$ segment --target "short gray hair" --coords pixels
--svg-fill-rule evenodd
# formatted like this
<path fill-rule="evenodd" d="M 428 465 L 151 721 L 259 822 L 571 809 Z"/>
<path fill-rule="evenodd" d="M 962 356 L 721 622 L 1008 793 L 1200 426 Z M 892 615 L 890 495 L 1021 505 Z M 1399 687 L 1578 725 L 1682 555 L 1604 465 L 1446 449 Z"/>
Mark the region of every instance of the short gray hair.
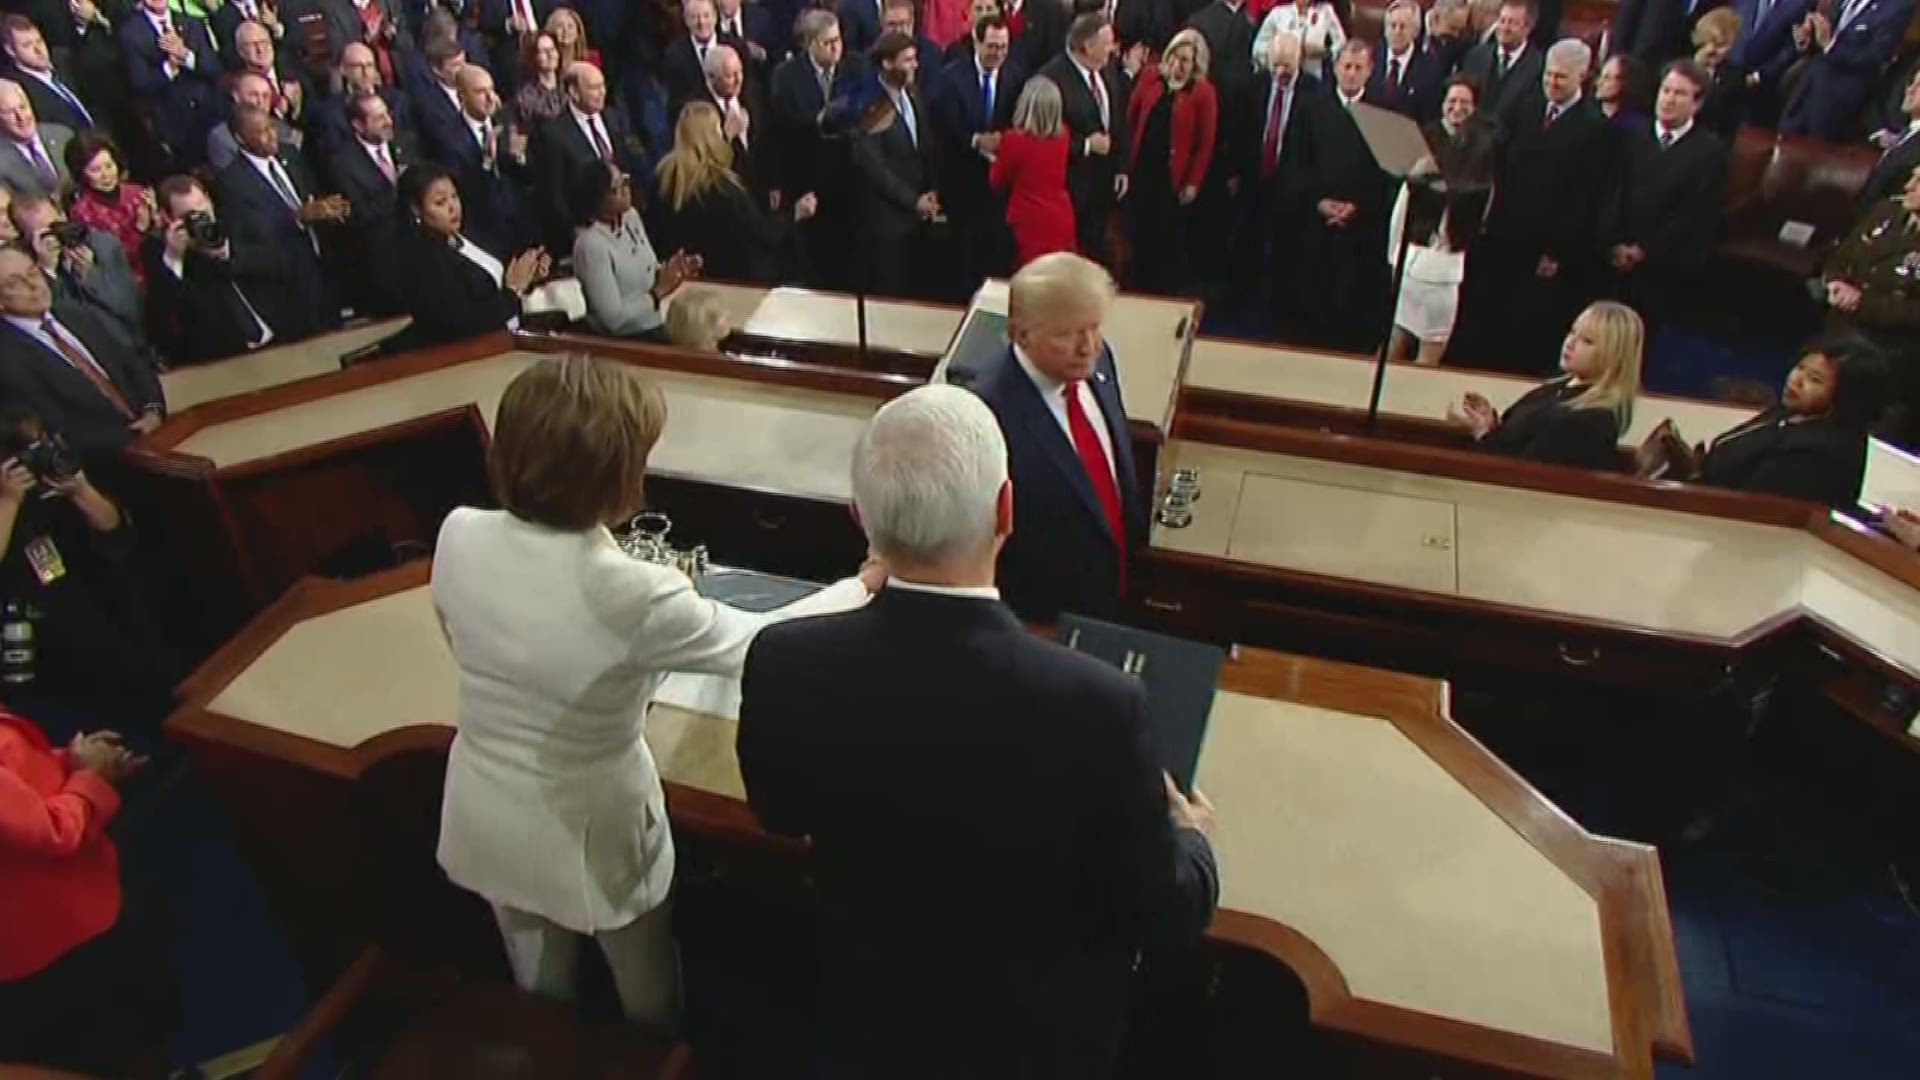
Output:
<path fill-rule="evenodd" d="M 739 60 L 738 52 L 731 46 L 724 44 L 717 44 L 709 49 L 703 65 L 703 74 L 710 80 L 719 74 L 721 64 L 727 56 Z"/>
<path fill-rule="evenodd" d="M 913 565 L 935 564 L 981 551 L 993 541 L 997 523 L 997 500 L 1008 479 L 1006 443 L 994 414 L 970 391 L 943 383 L 918 387 L 879 408 L 853 454 L 852 484 L 855 505 L 874 551 L 885 560 Z"/>
<path fill-rule="evenodd" d="M 1063 122 L 1063 103 L 1059 87 L 1047 76 L 1036 76 L 1027 81 L 1018 98 L 1010 120 L 1013 128 L 1041 138 L 1050 138 L 1060 133 Z"/>
<path fill-rule="evenodd" d="M 1576 38 L 1564 38 L 1554 43 L 1546 52 L 1545 63 L 1568 69 L 1576 79 L 1583 79 L 1589 70 L 1592 62 L 1592 50 L 1586 43 Z"/>
<path fill-rule="evenodd" d="M 795 19 L 794 36 L 803 47 L 809 46 L 827 31 L 838 27 L 838 19 L 834 12 L 818 8 L 808 8 Z"/>

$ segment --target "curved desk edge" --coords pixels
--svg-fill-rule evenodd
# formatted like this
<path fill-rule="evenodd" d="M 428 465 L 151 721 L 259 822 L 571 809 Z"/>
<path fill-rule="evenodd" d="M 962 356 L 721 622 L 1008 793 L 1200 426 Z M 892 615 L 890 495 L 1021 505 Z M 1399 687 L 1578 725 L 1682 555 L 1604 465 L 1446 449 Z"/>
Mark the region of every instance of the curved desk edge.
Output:
<path fill-rule="evenodd" d="M 1355 997 L 1332 959 L 1301 932 L 1264 916 L 1228 910 L 1218 912 L 1207 934 L 1214 941 L 1263 953 L 1292 969 L 1307 988 L 1312 1022 L 1323 1031 L 1496 1069 L 1565 1080 L 1652 1077 L 1652 1055 L 1690 1063 L 1693 1054 L 1657 855 L 1651 847 L 1590 835 L 1450 719 L 1446 685 L 1435 679 L 1269 653 L 1280 662 L 1256 666 L 1230 661 L 1220 687 L 1388 721 L 1595 900 L 1599 908 L 1615 1048 L 1612 1056 Z M 283 761 L 344 781 L 355 780 L 372 764 L 395 752 L 450 746 L 454 729 L 432 721 L 402 726 L 347 750 L 215 713 L 210 705 L 226 687 L 295 625 L 309 618 L 429 584 L 431 566 L 424 559 L 349 582 L 304 578 L 217 652 L 179 687 L 180 705 L 165 725 L 168 734 L 183 741 L 214 744 Z M 776 857 L 798 855 L 802 845 L 764 832 L 745 802 L 668 781 L 666 785 L 673 821 L 698 835 Z"/>

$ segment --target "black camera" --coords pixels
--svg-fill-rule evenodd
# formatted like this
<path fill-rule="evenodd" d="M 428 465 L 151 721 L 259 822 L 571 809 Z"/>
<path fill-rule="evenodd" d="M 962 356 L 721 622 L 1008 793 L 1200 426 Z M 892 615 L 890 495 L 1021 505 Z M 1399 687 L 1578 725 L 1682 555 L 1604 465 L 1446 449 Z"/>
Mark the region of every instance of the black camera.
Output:
<path fill-rule="evenodd" d="M 191 211 L 184 215 L 183 220 L 189 239 L 195 244 L 202 247 L 215 248 L 225 244 L 228 238 L 224 227 L 207 211 Z"/>
<path fill-rule="evenodd" d="M 87 247 L 89 239 L 89 228 L 82 223 L 70 221 L 60 221 L 49 226 L 47 232 L 58 240 L 64 249 L 75 250 Z"/>
<path fill-rule="evenodd" d="M 60 434 L 43 432 L 29 441 L 23 441 L 12 432 L 0 436 L 0 456 L 10 456 L 42 482 L 60 482 L 70 479 L 81 471 L 81 462 Z"/>

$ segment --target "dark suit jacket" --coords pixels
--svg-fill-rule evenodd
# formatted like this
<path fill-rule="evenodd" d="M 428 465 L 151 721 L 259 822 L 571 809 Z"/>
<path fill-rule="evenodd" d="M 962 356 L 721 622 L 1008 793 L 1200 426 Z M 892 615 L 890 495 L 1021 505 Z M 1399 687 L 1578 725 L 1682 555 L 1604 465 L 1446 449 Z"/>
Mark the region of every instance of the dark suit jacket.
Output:
<path fill-rule="evenodd" d="M 856 135 L 852 145 L 852 159 L 862 178 L 860 205 L 863 230 L 893 238 L 912 233 L 921 221 L 915 205 L 921 194 L 935 190 L 936 164 L 936 132 L 929 113 L 918 93 L 908 90 L 918 129 L 918 142 L 909 134 L 905 120 L 893 113 L 883 127 Z"/>
<path fill-rule="evenodd" d="M 1775 407 L 1722 434 L 1713 443 L 1701 463 L 1700 482 L 1737 490 L 1802 499 L 1839 508 L 1851 508 L 1857 501 L 1864 472 L 1867 447 L 1865 432 L 1826 420 L 1784 423 L 1785 410 Z"/>
<path fill-rule="evenodd" d="M 1681 52 L 1684 45 L 1688 0 L 1621 0 L 1610 28 L 1608 43 L 1608 56 L 1627 54 L 1649 69 L 1655 69 Z M 1743 11 L 1742 30 L 1751 25 L 1749 14 Z M 1703 9 L 1713 5 L 1703 4 Z"/>
<path fill-rule="evenodd" d="M 411 344 L 421 348 L 503 330 L 510 319 L 520 314 L 521 302 L 512 292 L 494 283 L 488 275 L 443 240 L 421 229 L 402 229 L 395 244 L 395 258 L 401 306 L 414 320 L 408 332 Z M 491 252 L 505 264 L 509 252 Z"/>
<path fill-rule="evenodd" d="M 1665 279 L 1693 273 L 1702 266 L 1719 229 L 1728 161 L 1726 145 L 1714 134 L 1696 123 L 1685 136 L 1663 151 L 1649 123 L 1627 137 L 1621 169 L 1617 173 L 1600 221 L 1603 251 L 1619 244 L 1637 244 L 1645 251 L 1644 262 L 1633 273 L 1643 278 L 1649 274 Z"/>
<path fill-rule="evenodd" d="M 1016 530 L 999 557 L 999 585 L 1008 604 L 1025 619 L 1050 622 L 1063 611 L 1110 619 L 1116 613 L 1122 552 L 1131 553 L 1146 541 L 1148 508 L 1136 475 L 1135 460 L 1111 350 L 1102 354 L 1091 385 L 1112 445 L 1127 537 L 1115 538 L 1077 452 L 1010 349 L 964 380 L 994 411 L 1007 437 L 1010 475 L 1014 485 Z"/>
<path fill-rule="evenodd" d="M 668 95 L 670 124 L 676 122 L 683 103 L 703 93 L 706 85 L 705 73 L 691 34 L 684 32 L 679 34 L 668 43 L 661 64 L 660 76 Z M 750 60 L 742 43 L 717 33 L 712 46 L 724 44 L 736 49 L 745 66 Z"/>
<path fill-rule="evenodd" d="M 1889 151 L 1883 153 L 1870 173 L 1857 205 L 1856 217 L 1865 213 L 1873 206 L 1899 194 L 1914 169 L 1920 166 L 1920 133 L 1907 137 L 1904 125 L 1900 130 L 1904 140 Z"/>
<path fill-rule="evenodd" d="M 761 196 L 779 188 L 779 174 L 776 160 L 778 135 L 775 118 L 767 105 L 765 95 L 750 78 L 743 83 L 738 100 L 750 119 L 745 144 L 738 139 L 729 140 L 734 155 L 733 168 L 752 191 Z M 724 113 L 721 102 L 704 85 L 693 100 L 705 101 Z"/>
<path fill-rule="evenodd" d="M 194 57 L 194 67 L 170 79 L 165 74 L 158 36 L 144 14 L 136 11 L 120 24 L 117 35 L 135 105 L 148 117 L 157 137 L 174 153 L 176 165 L 184 169 L 204 160 L 206 133 L 218 119 L 214 84 L 220 73 L 220 63 L 207 29 L 202 21 L 175 13 L 171 21 Z"/>
<path fill-rule="evenodd" d="M 338 320 L 338 304 L 308 230 L 302 228 L 294 211 L 243 155 L 215 178 L 221 217 L 232 238 L 233 274 L 249 294 L 278 292 L 287 297 L 285 325 L 275 325 L 276 341 L 294 341 L 332 327 Z M 298 152 L 282 150 L 281 161 L 302 201 L 319 193 L 317 181 Z M 325 243 L 333 242 L 322 226 L 312 230 Z"/>
<path fill-rule="evenodd" d="M 1908 25 L 1912 22 L 1916 0 L 1871 0 L 1845 29 L 1836 26 L 1830 49 L 1813 52 L 1805 73 L 1788 99 L 1779 127 L 1786 133 L 1807 134 L 1831 141 L 1841 141 L 1853 135 L 1857 116 L 1868 101 L 1881 72 L 1897 53 Z M 1833 17 L 1837 24 L 1841 5 L 1836 4 Z"/>
<path fill-rule="evenodd" d="M 1500 424 L 1477 444 L 1484 450 L 1519 459 L 1601 471 L 1614 471 L 1618 468 L 1618 442 L 1622 429 L 1613 410 L 1594 408 L 1569 408 L 1567 402 L 1578 396 L 1564 376 L 1549 381 L 1524 394 L 1502 415 Z"/>
<path fill-rule="evenodd" d="M 946 65 L 926 100 L 940 151 L 942 207 L 967 209 L 979 207 L 990 201 L 987 160 L 970 145 L 973 134 L 1007 129 L 1025 76 L 1009 62 L 1001 66 L 996 77 L 992 117 L 984 116 L 978 69 L 971 57 Z"/>
<path fill-rule="evenodd" d="M 1094 93 L 1071 57 L 1062 53 L 1038 73 L 1052 78 L 1061 91 L 1064 121 L 1070 136 L 1067 186 L 1077 214 L 1084 220 L 1089 214 L 1105 214 L 1114 204 L 1114 179 L 1130 156 L 1130 137 L 1126 120 L 1129 87 L 1123 73 L 1112 63 L 1099 74 L 1107 90 L 1109 123 L 1103 128 Z M 1107 155 L 1088 155 L 1083 151 L 1087 137 L 1104 129 L 1112 138 L 1112 147 Z"/>
<path fill-rule="evenodd" d="M 436 83 L 407 93 L 412 103 L 411 110 L 421 140 L 423 152 L 431 159 L 451 170 L 465 155 L 467 146 L 471 141 L 460 110 Z"/>
<path fill-rule="evenodd" d="M 863 62 L 849 55 L 836 67 L 831 88 L 831 102 L 822 97 L 811 60 L 803 50 L 795 52 L 773 72 L 771 103 L 776 121 L 782 189 L 795 194 L 822 190 L 835 178 L 844 160 L 844 142 L 869 94 L 867 68 Z"/>
<path fill-rule="evenodd" d="M 1591 257 L 1594 223 L 1603 197 L 1609 149 L 1612 144 L 1605 118 L 1588 96 L 1558 117 L 1550 129 L 1544 125 L 1548 102 L 1538 86 L 1512 109 L 1500 134 L 1499 169 L 1488 231 L 1490 237 L 1517 260 L 1536 263 L 1542 255 L 1563 262 Z"/>
<path fill-rule="evenodd" d="M 850 1077 L 1111 1077 L 1117 1064 L 1134 956 L 1141 947 L 1197 937 L 1217 900 L 1218 870 L 1204 837 L 1171 827 L 1140 686 L 1102 663 L 1031 635 L 1001 603 L 888 588 L 862 610 L 771 626 L 756 638 L 745 663 L 737 751 L 750 805 L 769 832 L 808 837 L 819 905 L 824 1013 L 845 1044 Z M 992 776 L 993 799 L 978 796 L 982 776 Z"/>
<path fill-rule="evenodd" d="M 352 213 L 339 237 L 344 247 L 342 263 L 358 271 L 349 285 L 355 308 L 386 313 L 396 288 L 392 278 L 392 246 L 397 226 L 394 182 L 388 180 L 356 138 L 336 150 L 328 168 L 337 189 L 352 204 Z M 397 138 L 387 147 L 399 174 L 420 158 L 411 142 Z"/>
<path fill-rule="evenodd" d="M 162 260 L 164 246 L 158 238 L 148 238 L 141 253 L 146 268 L 148 333 L 157 348 L 173 364 L 195 363 L 243 354 L 256 343 L 260 333 L 247 312 L 248 305 L 274 331 L 276 343 L 282 327 L 298 319 L 290 312 L 299 305 L 284 287 L 261 287 L 248 291 L 240 300 L 232 265 L 190 250 L 183 260 L 184 278 L 175 277 Z"/>
<path fill-rule="evenodd" d="M 1243 5 L 1237 11 L 1221 0 L 1215 0 L 1192 15 L 1187 24 L 1199 30 L 1208 44 L 1212 58 L 1218 58 L 1210 65 L 1209 76 L 1221 94 L 1223 115 L 1233 115 L 1250 91 L 1253 73 L 1250 59 L 1256 28 Z M 1225 58 L 1242 58 L 1241 62 L 1221 62 Z"/>
<path fill-rule="evenodd" d="M 77 133 L 87 131 L 94 127 L 105 127 L 108 118 L 97 114 L 90 105 L 85 115 L 41 81 L 10 63 L 4 66 L 5 77 L 17 82 L 24 89 L 38 121 L 43 124 L 49 123 L 65 127 Z M 56 65 L 53 76 L 65 89 L 86 104 L 86 96 L 67 74 Z"/>
<path fill-rule="evenodd" d="M 549 250 L 570 252 L 575 218 L 568 203 L 570 187 L 583 169 L 602 165 L 601 157 L 575 119 L 570 108 L 540 126 L 530 151 L 534 165 L 534 184 Z M 644 151 L 623 110 L 610 102 L 600 115 L 615 159 L 623 171 L 643 181 L 649 175 Z"/>
<path fill-rule="evenodd" d="M 1477 78 L 1482 88 L 1478 113 L 1505 124 L 1507 111 L 1529 92 L 1540 88 L 1544 65 L 1544 51 L 1530 42 L 1503 79 L 1495 76 L 1500 49 L 1490 37 L 1469 51 L 1461 62 L 1460 70 Z"/>
<path fill-rule="evenodd" d="M 1801 22 L 1812 8 L 1812 0 L 1772 0 L 1763 18 L 1756 22 L 1755 14 L 1759 0 L 1735 0 L 1732 5 L 1741 17 L 1741 33 L 1728 60 L 1746 70 L 1758 72 L 1767 83 L 1776 83 L 1799 55 L 1792 45 L 1792 29 Z"/>
<path fill-rule="evenodd" d="M 74 450 L 90 465 L 113 460 L 135 438 L 127 420 L 85 375 L 74 369 L 63 355 L 0 319 L 0 396 L 34 409 L 49 429 L 62 432 Z M 156 373 L 148 363 L 118 344 L 115 337 L 86 312 L 65 308 L 54 311 L 55 318 L 86 348 L 135 415 L 150 408 L 164 409 L 164 396 Z"/>
<path fill-rule="evenodd" d="M 1434 54 L 1420 51 L 1417 46 L 1411 49 L 1399 82 L 1391 84 L 1387 78 L 1388 52 L 1383 44 L 1374 50 L 1373 73 L 1367 84 L 1363 100 L 1419 121 L 1427 121 L 1438 117 L 1447 79 L 1442 63 Z"/>
<path fill-rule="evenodd" d="M 844 43 L 844 54 L 865 54 L 881 33 L 879 0 L 838 0 L 835 9 L 839 21 Z"/>
<path fill-rule="evenodd" d="M 349 146 L 354 138 L 346 110 L 346 98 L 336 95 L 314 103 L 305 110 L 304 122 L 310 142 L 301 148 L 311 160 L 327 162 L 343 147 Z M 411 139 L 416 131 L 411 102 L 405 93 L 396 88 L 383 86 L 378 92 L 394 120 L 397 135 Z"/>
<path fill-rule="evenodd" d="M 655 203 L 646 217 L 656 250 L 668 252 L 683 249 L 703 256 L 705 276 L 721 280 L 781 284 L 798 277 L 792 254 L 794 224 L 790 210 L 773 213 L 752 192 L 729 184 L 721 184 L 673 211 L 663 199 Z"/>
<path fill-rule="evenodd" d="M 426 143 L 433 158 L 452 172 L 463 201 L 464 232 L 487 250 L 512 254 L 541 241 L 541 230 L 535 218 L 528 182 L 531 166 L 516 162 L 506 154 L 505 109 L 494 117 L 499 136 L 498 157 L 489 164 L 461 114 L 456 113 L 450 125 L 442 121 L 438 126 L 440 144 L 436 150 L 432 138 Z M 530 144 L 529 163 L 534 152 Z M 560 250 L 571 251 L 570 245 Z"/>
<path fill-rule="evenodd" d="M 791 33 L 791 20 L 784 28 L 764 4 L 743 0 L 740 11 L 743 34 L 732 33 L 722 17 L 721 32 L 723 36 L 741 38 L 748 42 L 760 45 L 767 55 L 764 61 L 755 61 L 748 50 L 741 48 L 741 56 L 751 76 L 757 76 L 763 83 L 770 69 L 786 58 Z"/>

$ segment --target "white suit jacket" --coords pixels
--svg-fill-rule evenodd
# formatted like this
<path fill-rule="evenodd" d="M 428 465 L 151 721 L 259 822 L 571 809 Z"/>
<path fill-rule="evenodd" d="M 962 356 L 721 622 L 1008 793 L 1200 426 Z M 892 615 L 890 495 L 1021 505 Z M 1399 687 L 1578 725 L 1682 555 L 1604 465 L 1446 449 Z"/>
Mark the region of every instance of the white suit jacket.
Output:
<path fill-rule="evenodd" d="M 493 902 L 538 915 L 583 934 L 622 927 L 660 904 L 668 894 L 675 864 L 662 787 L 643 732 L 646 709 L 663 676 L 676 670 L 737 676 L 754 633 L 772 621 L 855 608 L 868 598 L 859 580 L 847 579 L 772 614 L 749 614 L 700 597 L 679 571 L 641 562 L 620 551 L 607 529 L 561 533 L 521 521 L 504 512 L 459 508 L 449 515 L 440 532 L 432 575 L 431 594 L 445 629 L 458 675 L 459 724 L 448 767 L 438 857 L 451 880 Z"/>

